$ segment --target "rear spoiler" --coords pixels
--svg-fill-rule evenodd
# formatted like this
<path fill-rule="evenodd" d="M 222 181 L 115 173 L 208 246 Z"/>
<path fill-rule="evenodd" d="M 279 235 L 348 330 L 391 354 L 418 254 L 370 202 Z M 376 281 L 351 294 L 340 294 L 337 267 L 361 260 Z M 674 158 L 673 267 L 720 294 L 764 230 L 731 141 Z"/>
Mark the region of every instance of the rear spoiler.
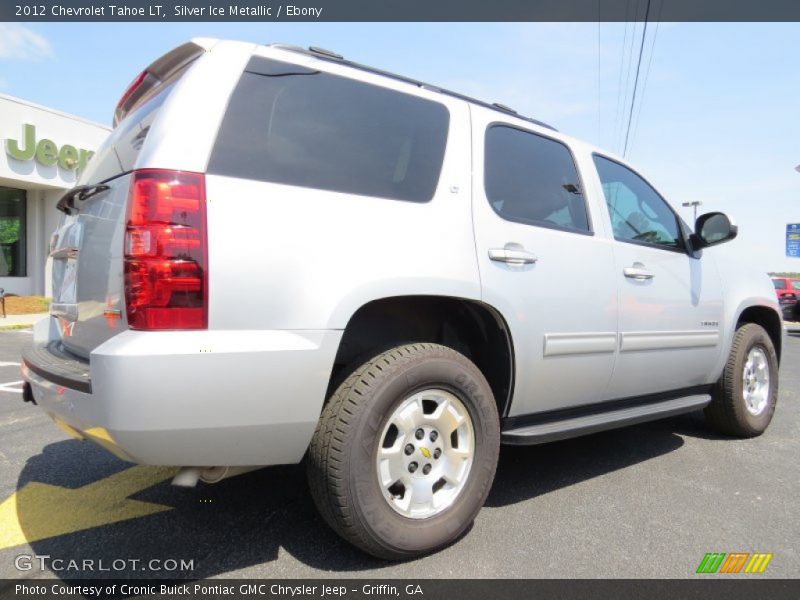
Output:
<path fill-rule="evenodd" d="M 113 118 L 113 126 L 116 127 L 119 122 L 146 98 L 151 96 L 159 88 L 165 84 L 174 80 L 193 62 L 216 44 L 218 40 L 207 38 L 195 38 L 175 48 L 156 60 L 136 77 L 123 94 L 115 110 Z"/>

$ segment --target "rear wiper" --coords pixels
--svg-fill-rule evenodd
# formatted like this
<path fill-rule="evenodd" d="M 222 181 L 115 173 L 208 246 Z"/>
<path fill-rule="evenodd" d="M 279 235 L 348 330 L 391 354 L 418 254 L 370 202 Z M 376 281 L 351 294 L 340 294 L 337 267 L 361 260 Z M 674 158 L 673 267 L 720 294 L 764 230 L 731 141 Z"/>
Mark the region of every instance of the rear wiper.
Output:
<path fill-rule="evenodd" d="M 83 201 L 98 193 L 109 189 L 109 185 L 99 184 L 87 185 L 78 186 L 65 193 L 57 203 L 56 208 L 68 215 L 74 214 L 75 209 L 74 205 L 76 201 Z"/>

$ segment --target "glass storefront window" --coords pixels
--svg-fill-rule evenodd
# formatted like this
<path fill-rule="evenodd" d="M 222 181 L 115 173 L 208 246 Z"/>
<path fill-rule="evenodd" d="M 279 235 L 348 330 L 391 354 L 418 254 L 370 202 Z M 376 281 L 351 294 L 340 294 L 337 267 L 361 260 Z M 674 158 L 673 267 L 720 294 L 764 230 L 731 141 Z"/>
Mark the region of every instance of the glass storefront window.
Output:
<path fill-rule="evenodd" d="M 4 187 L 0 186 L 0 277 L 23 277 L 27 276 L 26 267 L 26 190 Z"/>

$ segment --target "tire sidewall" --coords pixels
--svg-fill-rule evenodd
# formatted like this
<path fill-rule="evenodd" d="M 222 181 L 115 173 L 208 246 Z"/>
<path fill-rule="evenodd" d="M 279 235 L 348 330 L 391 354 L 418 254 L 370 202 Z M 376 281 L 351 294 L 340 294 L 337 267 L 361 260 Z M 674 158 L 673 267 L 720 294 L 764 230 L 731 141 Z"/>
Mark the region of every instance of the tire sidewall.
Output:
<path fill-rule="evenodd" d="M 375 389 L 366 405 L 367 409 L 359 417 L 349 458 L 349 490 L 353 496 L 354 515 L 391 554 L 415 555 L 436 550 L 457 538 L 467 529 L 482 506 L 489 491 L 495 473 L 499 448 L 499 423 L 495 403 L 489 386 L 477 368 L 440 354 L 425 357 L 394 371 Z M 415 392 L 432 388 L 443 389 L 456 395 L 466 408 L 471 419 L 475 438 L 475 451 L 467 482 L 452 505 L 441 513 L 425 519 L 414 519 L 402 516 L 391 507 L 383 496 L 376 469 L 376 457 L 382 434 L 390 416 L 400 403 Z"/>

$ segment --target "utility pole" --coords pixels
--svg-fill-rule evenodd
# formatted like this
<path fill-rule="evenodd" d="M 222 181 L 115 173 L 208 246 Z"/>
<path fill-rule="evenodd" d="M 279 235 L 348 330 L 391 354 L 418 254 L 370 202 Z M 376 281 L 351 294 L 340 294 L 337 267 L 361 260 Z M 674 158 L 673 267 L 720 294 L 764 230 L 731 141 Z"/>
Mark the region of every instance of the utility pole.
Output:
<path fill-rule="evenodd" d="M 697 217 L 697 207 L 703 204 L 702 203 L 701 201 L 691 201 L 689 202 L 683 202 L 682 205 L 684 207 L 693 207 L 693 220 L 696 221 Z M 797 167 L 800 169 L 800 166 Z"/>

